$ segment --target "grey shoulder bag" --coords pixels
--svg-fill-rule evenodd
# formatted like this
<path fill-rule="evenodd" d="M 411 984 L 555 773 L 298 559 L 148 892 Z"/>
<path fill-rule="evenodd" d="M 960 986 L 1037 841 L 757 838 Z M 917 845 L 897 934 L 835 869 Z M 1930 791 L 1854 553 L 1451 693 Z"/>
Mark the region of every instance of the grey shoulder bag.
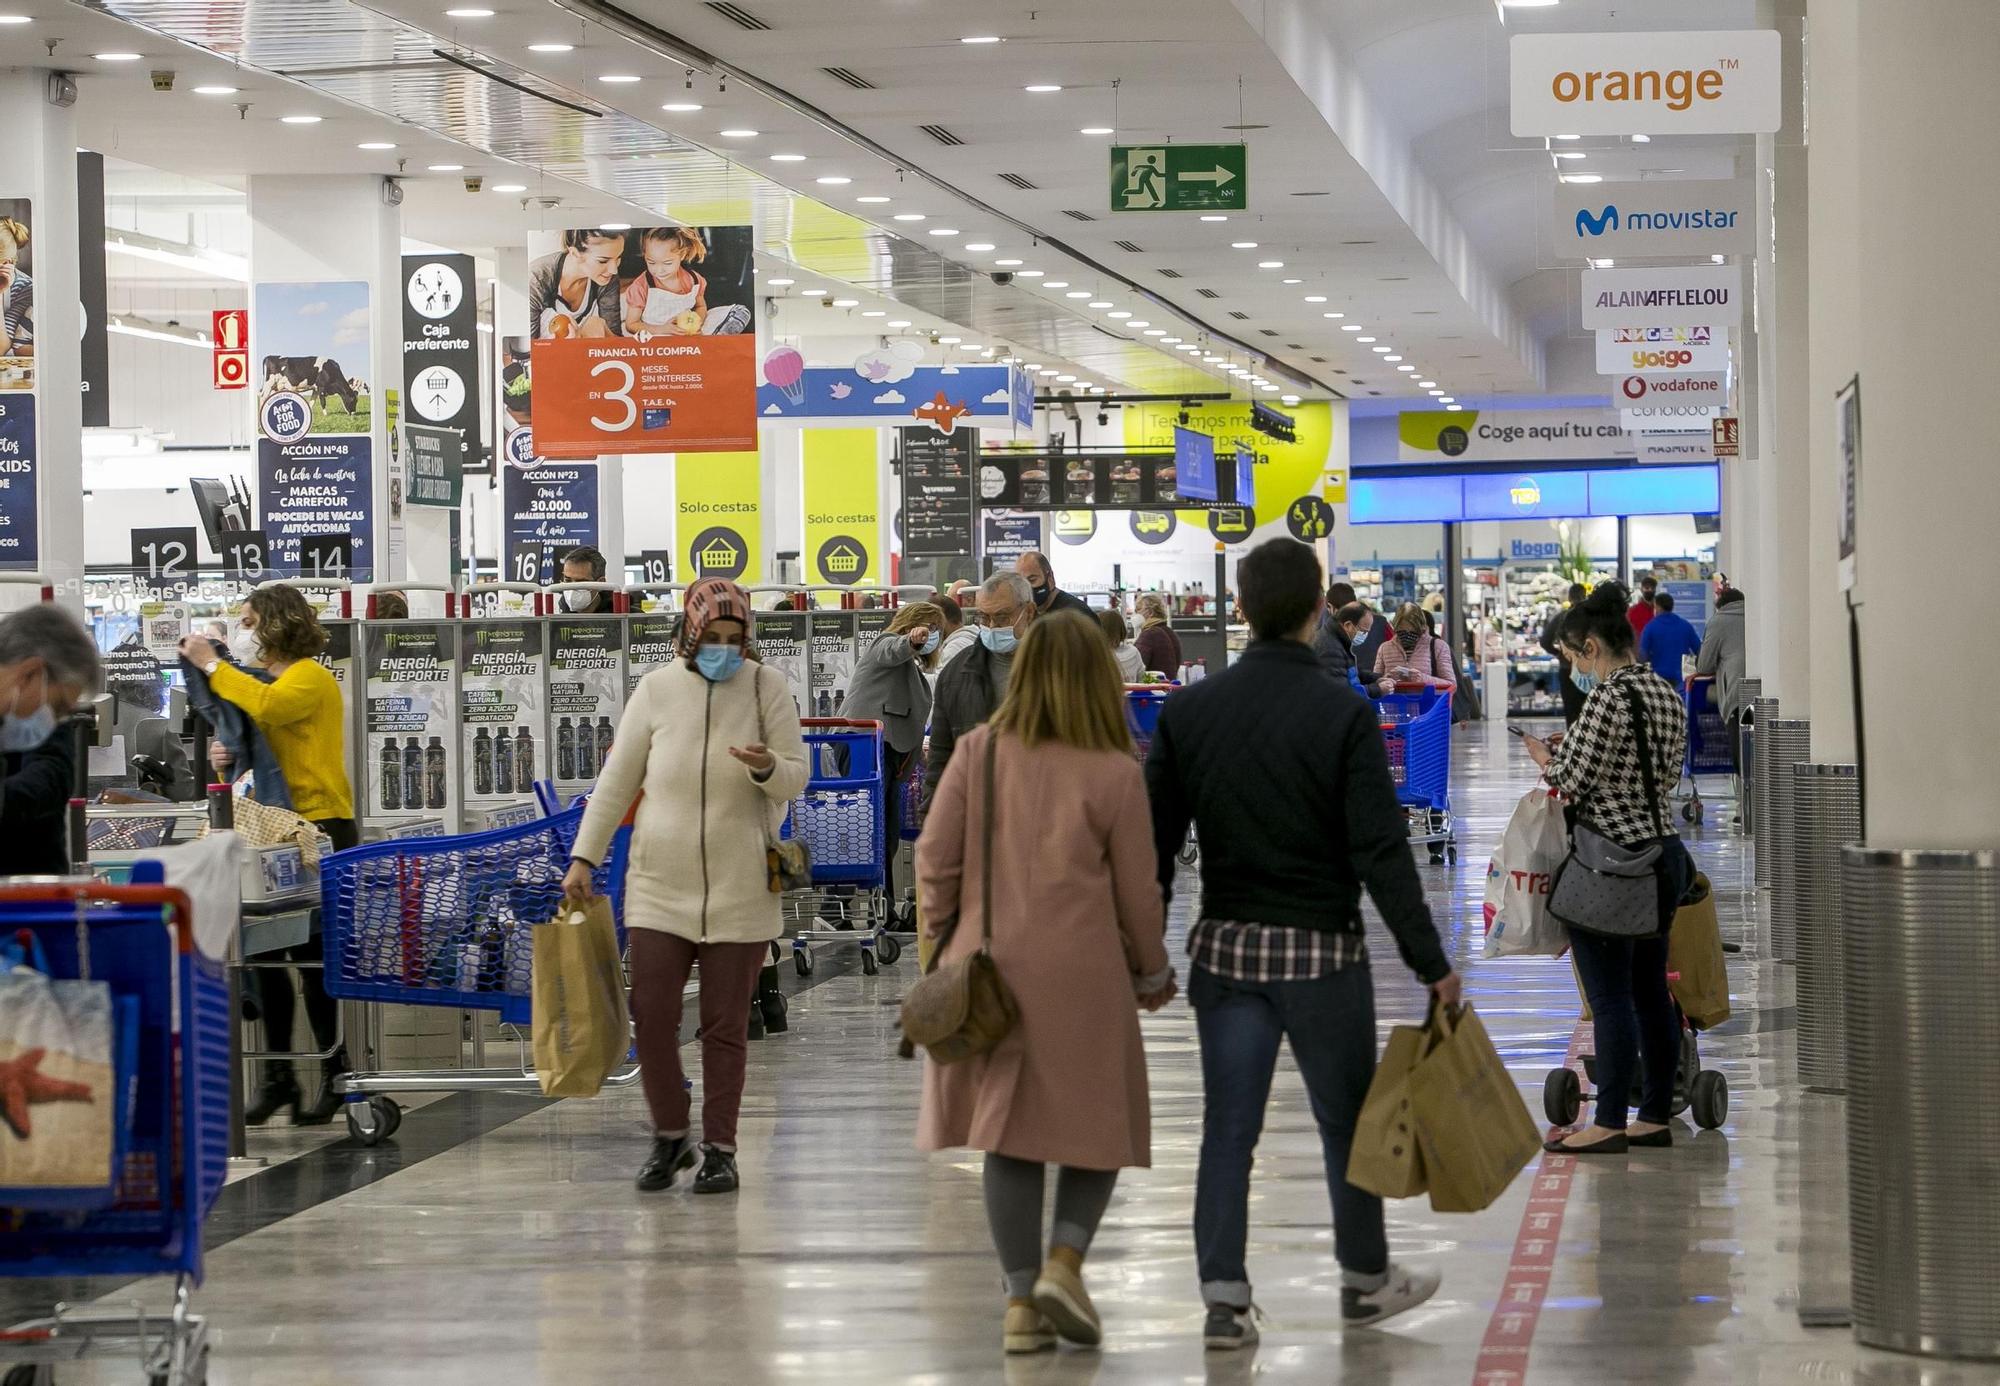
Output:
<path fill-rule="evenodd" d="M 1610 937 L 1647 939 L 1660 933 L 1662 926 L 1659 873 L 1670 831 L 1635 847 L 1613 842 L 1580 817 L 1573 830 L 1571 849 L 1555 873 L 1548 906 L 1550 914 L 1573 930 Z M 1657 790 L 1643 700 L 1627 686 L 1622 691 L 1633 718 L 1643 790 L 1656 827 L 1660 826 Z"/>

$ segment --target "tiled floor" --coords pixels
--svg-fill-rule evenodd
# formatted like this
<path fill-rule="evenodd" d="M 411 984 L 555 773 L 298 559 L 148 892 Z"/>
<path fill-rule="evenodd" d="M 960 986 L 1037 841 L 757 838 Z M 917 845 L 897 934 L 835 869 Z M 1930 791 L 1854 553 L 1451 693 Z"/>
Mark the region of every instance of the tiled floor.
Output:
<path fill-rule="evenodd" d="M 1420 1199 L 1390 1209 L 1395 1253 L 1439 1262 L 1447 1274 L 1440 1297 L 1384 1332 L 1342 1335 L 1318 1143 L 1295 1074 L 1281 1074 L 1262 1148 L 1253 1206 L 1252 1274 L 1271 1325 L 1257 1354 L 1203 1356 L 1189 1228 L 1200 1097 L 1192 1017 L 1181 1004 L 1145 1022 L 1154 1086 L 1156 1168 L 1125 1178 L 1087 1272 L 1108 1327 L 1104 1351 L 1004 1362 L 998 1351 L 998 1291 L 979 1196 L 978 1156 L 930 1159 L 912 1151 L 918 1070 L 892 1057 L 894 1002 L 913 971 L 908 963 L 871 978 L 829 967 L 793 1003 L 793 1032 L 753 1048 L 744 1134 L 746 1188 L 737 1198 L 641 1197 L 629 1185 L 646 1140 L 637 1093 L 585 1103 L 437 1103 L 415 1149 L 371 1153 L 335 1146 L 297 1160 L 326 1174 L 265 1173 L 271 1192 L 213 1256 L 198 1305 L 213 1318 L 216 1383 L 736 1383 L 975 1383 L 1352 1382 L 1472 1383 L 1523 1216 L 1529 1176 L 1480 1216 L 1434 1215 Z M 1838 1307 L 1844 1297 L 1840 1099 L 1807 1096 L 1794 1080 L 1791 971 L 1765 960 L 1743 844 L 1715 808 L 1693 848 L 1717 886 L 1726 935 L 1747 945 L 1731 965 L 1737 1017 L 1705 1041 L 1704 1060 L 1728 1075 L 1734 1107 L 1725 1128 L 1578 1170 L 1526 1379 L 1546 1383 L 1831 1381 L 1923 1386 L 2000 1381 L 2000 1369 L 1921 1362 L 1858 1350 L 1844 1329 L 1802 1329 L 1798 1305 Z M 1462 853 L 1457 869 L 1420 865 L 1474 1001 L 1536 1112 L 1544 1072 L 1562 1061 L 1578 1011 L 1568 968 L 1546 960 L 1477 961 L 1483 864 L 1530 772 L 1516 742 L 1461 732 L 1454 778 Z M 1421 1015 L 1421 997 L 1384 938 L 1377 968 L 1383 1024 Z M 134 1380 L 128 1368 L 63 1380 Z"/>

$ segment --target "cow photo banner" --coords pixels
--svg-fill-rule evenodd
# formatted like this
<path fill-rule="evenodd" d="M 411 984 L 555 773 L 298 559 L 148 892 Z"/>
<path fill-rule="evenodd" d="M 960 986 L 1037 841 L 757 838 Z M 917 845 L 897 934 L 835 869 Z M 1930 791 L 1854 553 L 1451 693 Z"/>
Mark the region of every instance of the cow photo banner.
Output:
<path fill-rule="evenodd" d="M 532 421 L 534 456 L 581 460 L 605 454 L 750 450 L 756 447 L 755 285 L 751 228 L 655 226 L 617 230 L 582 228 L 545 234 L 528 267 L 529 390 L 518 395 Z"/>
<path fill-rule="evenodd" d="M 364 281 L 259 283 L 254 286 L 252 320 L 258 375 L 258 525 L 269 538 L 274 576 L 298 576 L 305 541 L 351 535 L 352 571 L 313 574 L 371 581 L 375 563 L 372 519 L 372 353 L 369 285 Z"/>

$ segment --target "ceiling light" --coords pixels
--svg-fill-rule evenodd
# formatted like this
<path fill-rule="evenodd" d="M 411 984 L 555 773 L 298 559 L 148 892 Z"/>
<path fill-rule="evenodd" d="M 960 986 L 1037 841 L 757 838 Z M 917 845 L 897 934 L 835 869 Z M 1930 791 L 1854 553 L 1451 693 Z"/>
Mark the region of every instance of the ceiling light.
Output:
<path fill-rule="evenodd" d="M 1017 272 L 1017 277 L 1026 278 L 1041 278 L 1045 275 L 1043 271 L 1031 269 L 1024 269 Z"/>
<path fill-rule="evenodd" d="M 92 55 L 96 60 L 106 62 L 129 62 L 141 60 L 142 54 L 130 52 L 101 52 Z"/>
<path fill-rule="evenodd" d="M 866 310 L 862 312 L 861 316 L 865 318 L 882 318 L 886 317 L 886 311 L 882 310 Z"/>
<path fill-rule="evenodd" d="M 1646 134 L 1635 134 L 1629 137 L 1633 143 L 1651 143 L 1651 136 Z"/>
<path fill-rule="evenodd" d="M 972 343 L 960 343 L 960 350 L 974 353 L 978 353 L 987 349 L 982 344 Z"/>
<path fill-rule="evenodd" d="M 1404 373 L 1414 374 L 1417 368 L 1411 365 L 1405 365 L 1397 366 L 1398 371 Z"/>
<path fill-rule="evenodd" d="M 1225 358 L 1215 355 L 1203 355 L 1203 363 L 1214 364 L 1222 362 Z"/>
<path fill-rule="evenodd" d="M 1070 383 L 1076 381 L 1077 377 L 1073 374 L 1066 374 L 1058 374 L 1056 377 L 1059 383 Z"/>
<path fill-rule="evenodd" d="M 599 82 L 610 84 L 627 84 L 636 83 L 642 80 L 638 75 L 630 74 L 605 74 L 598 77 Z"/>
<path fill-rule="evenodd" d="M 1177 346 L 1183 344 L 1183 339 L 1172 336 L 1168 336 L 1161 339 L 1163 345 L 1173 345 Z"/>
<path fill-rule="evenodd" d="M 961 337 L 953 335 L 951 336 L 942 336 L 937 339 L 941 345 L 956 345 L 963 341 Z"/>
<path fill-rule="evenodd" d="M 1345 332 L 1361 332 L 1364 328 L 1359 324 L 1343 324 L 1341 330 Z M 1326 316 L 1335 316 L 1330 314 Z"/>
<path fill-rule="evenodd" d="M 1293 394 L 1285 394 L 1281 396 L 1281 402 L 1287 405 L 1297 405 L 1300 401 L 1300 397 Z"/>
<path fill-rule="evenodd" d="M 912 324 L 910 320 L 898 319 L 889 321 L 886 325 L 893 329 L 902 329 L 909 328 Z"/>
<path fill-rule="evenodd" d="M 11 26 L 24 25 L 32 22 L 31 16 L 12 14 L 0 15 L 0 25 Z"/>
<path fill-rule="evenodd" d="M 934 236 L 947 238 L 959 236 L 960 232 L 956 228 L 944 227 L 934 227 L 929 229 L 928 233 Z"/>
<path fill-rule="evenodd" d="M 292 125 L 309 125 L 321 123 L 324 118 L 318 115 L 300 114 L 281 116 L 281 123 Z"/>
<path fill-rule="evenodd" d="M 526 184 L 513 183 L 493 184 L 490 190 L 495 193 L 505 194 L 526 192 Z"/>
<path fill-rule="evenodd" d="M 1267 383 L 1259 387 L 1262 392 L 1271 393 L 1276 393 L 1279 387 Z"/>
<path fill-rule="evenodd" d="M 1359 343 L 1370 344 L 1375 343 L 1378 339 L 1373 336 L 1361 336 L 1356 339 Z"/>
<path fill-rule="evenodd" d="M 766 281 L 767 284 L 778 287 L 784 287 L 793 285 L 796 281 L 789 277 L 775 277 Z"/>
<path fill-rule="evenodd" d="M 1387 354 L 1384 359 L 1390 363 L 1397 363 L 1403 360 L 1402 356 L 1394 354 Z"/>
<path fill-rule="evenodd" d="M 1423 380 L 1418 382 L 1420 387 L 1428 389 L 1436 386 L 1435 380 Z"/>
<path fill-rule="evenodd" d="M 900 222 L 920 222 L 926 219 L 925 214 L 908 212 L 895 215 L 893 219 Z"/>
<path fill-rule="evenodd" d="M 856 199 L 857 203 L 875 205 L 890 203 L 891 198 L 884 195 L 864 195 Z"/>
<path fill-rule="evenodd" d="M 1559 134 L 1551 137 L 1558 141 L 1578 141 L 1582 136 L 1575 134 Z"/>
<path fill-rule="evenodd" d="M 1336 320 L 1344 318 L 1344 313 L 1336 311 L 1327 311 L 1322 314 L 1324 319 Z"/>
<path fill-rule="evenodd" d="M 1464 407 L 1458 404 L 1451 404 L 1447 406 L 1447 412 L 1462 412 Z"/>
<path fill-rule="evenodd" d="M 1712 263 L 1719 264 L 1725 264 L 1727 259 L 1726 255 L 1720 254 L 1715 254 L 1710 257 Z"/>
<path fill-rule="evenodd" d="M 968 242 L 962 248 L 970 252 L 989 252 L 995 249 L 995 244 L 988 242 Z"/>
<path fill-rule="evenodd" d="M 831 301 L 831 306 L 837 308 L 851 308 L 858 307 L 859 300 L 842 298 L 844 299 L 835 299 Z"/>
<path fill-rule="evenodd" d="M 1267 260 L 1259 262 L 1258 267 L 1261 269 L 1278 269 L 1284 267 L 1284 262 L 1276 260 Z"/>
<path fill-rule="evenodd" d="M 1037 373 L 1042 376 L 1053 376 L 1057 374 L 1056 369 L 1051 367 L 1041 367 L 1037 369 Z"/>
<path fill-rule="evenodd" d="M 192 88 L 195 94 L 210 96 L 224 96 L 237 94 L 238 88 L 225 85 L 204 85 Z M 12 17 L 0 17 L 0 23 L 10 22 Z"/>
<path fill-rule="evenodd" d="M 1145 330 L 1144 335 L 1151 337 L 1164 337 L 1168 334 L 1166 329 L 1153 328 Z"/>
<path fill-rule="evenodd" d="M 987 35 L 963 36 L 960 41 L 962 44 L 975 45 L 998 44 L 1004 40 L 999 36 Z"/>
<path fill-rule="evenodd" d="M 1553 153 L 1553 158 L 1564 160 L 1581 160 L 1588 157 L 1587 153 L 1580 151 L 1557 151 Z"/>
<path fill-rule="evenodd" d="M 1435 397 L 1442 397 L 1445 393 L 1442 389 L 1431 388 L 1426 392 Z M 1423 382 L 1419 382 L 1420 387 Z"/>
<path fill-rule="evenodd" d="M 1616 261 L 1611 258 L 1590 258 L 1587 262 L 1593 269 L 1606 269 L 1614 267 Z"/>
<path fill-rule="evenodd" d="M 1128 319 L 1132 317 L 1132 313 L 1128 310 L 1115 310 L 1106 315 L 1112 319 L 1119 320 Z"/>
<path fill-rule="evenodd" d="M 811 297 L 826 297 L 829 291 L 823 288 L 813 287 L 815 288 L 806 288 L 799 290 L 800 296 Z"/>
<path fill-rule="evenodd" d="M 379 151 L 392 150 L 397 147 L 394 143 L 381 141 L 371 141 L 360 143 L 357 148 L 366 151 Z"/>
<path fill-rule="evenodd" d="M 1064 89 L 1060 84 L 1030 84 L 1024 87 L 1025 92 L 1037 94 L 1043 94 L 1059 92 Z"/>
<path fill-rule="evenodd" d="M 1221 214 L 1204 214 L 1199 219 L 1204 222 L 1213 223 L 1227 222 L 1228 216 Z"/>
<path fill-rule="evenodd" d="M 1002 267 L 1011 267 L 1020 265 L 1024 262 L 1017 258 L 1000 258 L 995 261 L 996 265 Z"/>
<path fill-rule="evenodd" d="M 1052 290 L 1059 289 L 1066 289 L 1068 286 L 1068 281 L 1054 280 L 1050 280 L 1043 286 Z"/>
<path fill-rule="evenodd" d="M 1092 296 L 1089 291 L 1073 290 L 1065 294 L 1065 298 L 1076 299 L 1088 299 Z"/>
<path fill-rule="evenodd" d="M 780 153 L 769 156 L 773 162 L 801 162 L 806 160 L 807 156 L 796 153 Z"/>
<path fill-rule="evenodd" d="M 1300 284 L 1304 281 L 1299 278 L 1286 278 L 1281 282 L 1286 285 L 1296 285 Z"/>
<path fill-rule="evenodd" d="M 661 107 L 662 111 L 673 113 L 690 113 L 702 111 L 703 106 L 699 103 L 681 101 L 666 103 Z"/>
<path fill-rule="evenodd" d="M 720 136 L 724 138 L 739 139 L 755 138 L 759 132 L 753 129 L 726 129 L 719 132 Z"/>
<path fill-rule="evenodd" d="M 1455 402 L 1454 397 L 1448 395 L 1440 396 L 1440 402 L 1449 405 Z"/>
<path fill-rule="evenodd" d="M 1242 250 L 1253 249 L 1258 248 L 1258 243 L 1254 241 L 1240 241 L 1232 243 L 1232 248 Z"/>
<path fill-rule="evenodd" d="M 1378 345 L 1371 348 L 1372 351 L 1377 354 L 1386 354 L 1392 351 L 1391 347 L 1382 345 Z M 1366 338 L 1361 338 L 1356 340 L 1366 341 Z"/>
<path fill-rule="evenodd" d="M 1602 175 L 1587 173 L 1560 175 L 1560 181 L 1566 184 L 1596 184 L 1603 181 Z"/>
<path fill-rule="evenodd" d="M 1128 327 L 1134 330 L 1144 329 L 1150 327 L 1150 321 L 1135 318 L 1127 323 Z"/>
<path fill-rule="evenodd" d="M 444 11 L 447 17 L 462 19 L 479 19 L 492 17 L 494 13 L 492 9 L 478 8 L 457 8 Z"/>
<path fill-rule="evenodd" d="M 631 229 L 631 223 L 623 222 L 602 222 L 598 229 L 605 231 L 623 232 Z"/>
<path fill-rule="evenodd" d="M 1503 8 L 1535 8 L 1552 7 L 1560 3 L 1560 0 L 1498 0 Z"/>
<path fill-rule="evenodd" d="M 1107 309 L 1112 306 L 1112 302 L 1108 300 L 1092 300 L 1086 305 L 1092 309 Z"/>
<path fill-rule="evenodd" d="M 817 184 L 828 186 L 839 186 L 851 184 L 852 180 L 850 177 L 834 175 L 816 177 Z"/>
<path fill-rule="evenodd" d="M 1094 126 L 1081 128 L 1079 133 L 1086 136 L 1107 136 L 1115 133 L 1112 127 L 1106 127 Z"/>
<path fill-rule="evenodd" d="M 574 50 L 574 45 L 560 42 L 550 42 L 546 43 L 536 43 L 528 45 L 529 51 L 538 53 L 551 54 L 566 53 Z"/>
<path fill-rule="evenodd" d="M 427 166 L 427 171 L 435 173 L 449 173 L 462 171 L 464 166 L 456 163 L 447 163 L 445 164 L 436 164 Z"/>

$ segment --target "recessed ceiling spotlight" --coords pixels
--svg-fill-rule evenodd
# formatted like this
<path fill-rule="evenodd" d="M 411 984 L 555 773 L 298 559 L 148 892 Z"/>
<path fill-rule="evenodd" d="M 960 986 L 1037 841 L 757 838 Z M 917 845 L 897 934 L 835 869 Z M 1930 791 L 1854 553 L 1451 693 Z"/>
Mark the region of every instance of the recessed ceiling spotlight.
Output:
<path fill-rule="evenodd" d="M 999 36 L 989 35 L 962 36 L 960 43 L 970 45 L 979 45 L 998 44 L 1004 40 Z"/>
<path fill-rule="evenodd" d="M 221 85 L 205 85 L 192 88 L 194 94 L 209 96 L 225 96 L 237 94 L 239 89 L 233 86 Z M 0 22 L 6 22 L 3 18 Z"/>
<path fill-rule="evenodd" d="M 1115 132 L 1112 127 L 1093 126 L 1080 128 L 1079 133 L 1086 136 L 1106 136 L 1111 135 Z"/>
<path fill-rule="evenodd" d="M 1012 267 L 1021 265 L 1023 261 L 1017 258 L 1000 258 L 995 261 L 996 265 L 1002 267 Z"/>
<path fill-rule="evenodd" d="M 1322 314 L 1324 319 L 1336 320 L 1344 318 L 1344 313 L 1336 311 L 1327 311 Z"/>
<path fill-rule="evenodd" d="M 1442 397 L 1445 393 L 1442 389 L 1431 388 L 1426 392 L 1434 397 Z M 1420 386 L 1423 383 L 1419 382 Z"/>
<path fill-rule="evenodd" d="M 938 338 L 939 343 L 945 345 L 956 345 L 963 341 L 961 337 L 953 335 L 951 336 L 942 336 Z"/>
<path fill-rule="evenodd" d="M 367 151 L 379 151 L 392 150 L 397 147 L 394 143 L 381 141 L 371 141 L 360 143 L 356 148 Z"/>
<path fill-rule="evenodd" d="M 1371 348 L 1371 351 L 1377 354 L 1389 354 L 1393 349 L 1387 346 L 1378 345 Z M 1367 339 L 1357 339 L 1361 341 Z"/>
<path fill-rule="evenodd" d="M 966 251 L 978 253 L 989 252 L 996 248 L 994 244 L 989 242 L 968 242 L 963 247 Z"/>
<path fill-rule="evenodd" d="M 1560 181 L 1566 184 L 1595 184 L 1603 182 L 1602 175 L 1588 173 L 1560 175 Z"/>
<path fill-rule="evenodd" d="M 1327 301 L 1327 296 L 1323 295 L 1309 295 L 1304 297 L 1303 301 L 1309 303 L 1323 303 Z"/>
<path fill-rule="evenodd" d="M 1134 318 L 1127 323 L 1128 327 L 1134 330 L 1145 329 L 1151 326 L 1149 321 Z"/>
<path fill-rule="evenodd" d="M 1033 269 L 1024 269 L 1017 271 L 1017 277 L 1024 278 L 1038 279 L 1044 277 L 1045 272 Z"/>
<path fill-rule="evenodd" d="M 532 43 L 528 47 L 531 52 L 547 54 L 558 54 L 573 51 L 575 45 L 561 42 Z"/>
<path fill-rule="evenodd" d="M 779 287 L 785 287 L 793 285 L 796 281 L 792 278 L 788 277 L 775 277 L 765 281 L 769 285 Z"/>
<path fill-rule="evenodd" d="M 636 83 L 642 80 L 640 76 L 633 74 L 614 73 L 600 75 L 597 80 L 607 84 L 629 84 Z"/>
<path fill-rule="evenodd" d="M 837 308 L 853 308 L 859 306 L 859 300 L 843 298 L 841 299 L 835 299 L 831 301 L 831 306 Z"/>
<path fill-rule="evenodd" d="M 300 114 L 281 116 L 281 123 L 292 125 L 309 125 L 321 123 L 324 118 L 318 115 Z"/>
<path fill-rule="evenodd" d="M 1225 214 L 1205 214 L 1200 217 L 1201 222 L 1214 223 L 1227 222 L 1228 218 Z"/>
<path fill-rule="evenodd" d="M 671 113 L 691 113 L 703 110 L 701 103 L 681 101 L 662 104 L 661 110 Z"/>
<path fill-rule="evenodd" d="M 947 227 L 934 227 L 928 229 L 928 234 L 942 238 L 957 237 L 960 233 L 958 229 Z"/>
<path fill-rule="evenodd" d="M 612 231 L 623 232 L 631 229 L 631 223 L 625 222 L 602 222 L 598 229 L 606 231 Z"/>
<path fill-rule="evenodd" d="M 1036 94 L 1045 94 L 1059 92 L 1064 89 L 1058 84 L 1039 83 L 1041 84 L 1030 84 L 1024 87 L 1024 91 Z"/>
<path fill-rule="evenodd" d="M 1397 368 L 1399 372 L 1413 374 L 1417 368 L 1411 365 L 1399 365 Z"/>
<path fill-rule="evenodd" d="M 1440 396 L 1440 402 L 1449 405 L 1455 403 L 1455 398 L 1448 395 Z"/>
<path fill-rule="evenodd" d="M 1258 249 L 1258 243 L 1254 241 L 1240 241 L 1232 243 L 1232 248 L 1240 250 Z"/>
<path fill-rule="evenodd" d="M 1107 309 L 1112 307 L 1112 302 L 1108 300 L 1092 300 L 1086 305 L 1092 309 Z"/>
<path fill-rule="evenodd" d="M 860 315 L 865 318 L 883 318 L 887 316 L 885 310 L 865 310 Z"/>
<path fill-rule="evenodd" d="M 1397 363 L 1403 360 L 1402 356 L 1394 354 L 1389 354 L 1384 356 L 1384 360 L 1390 363 Z"/>
<path fill-rule="evenodd" d="M 864 204 L 877 205 L 889 203 L 892 199 L 884 195 L 865 195 L 856 198 L 857 203 Z"/>
<path fill-rule="evenodd" d="M 769 156 L 773 162 L 801 162 L 806 160 L 807 155 L 796 153 L 780 153 Z"/>
<path fill-rule="evenodd" d="M 446 173 L 461 172 L 465 166 L 455 163 L 446 163 L 444 164 L 436 164 L 427 166 L 427 171 L 437 173 Z"/>
<path fill-rule="evenodd" d="M 739 139 L 755 138 L 759 132 L 753 129 L 726 129 L 719 132 L 720 136 L 724 138 Z"/>
<path fill-rule="evenodd" d="M 1183 343 L 1183 339 L 1178 337 L 1171 336 L 1167 336 L 1160 339 L 1163 345 L 1179 346 Z"/>
<path fill-rule="evenodd" d="M 102 52 L 91 55 L 98 61 L 118 63 L 138 61 L 143 56 L 138 53 L 128 52 Z"/>
<path fill-rule="evenodd" d="M 1356 341 L 1365 344 L 1370 344 L 1375 343 L 1378 339 L 1373 336 L 1359 336 Z"/>
<path fill-rule="evenodd" d="M 1360 332 L 1364 330 L 1362 325 L 1358 324 L 1346 324 L 1344 323 L 1340 329 L 1345 332 Z M 1334 316 L 1330 314 L 1326 316 Z"/>
<path fill-rule="evenodd" d="M 1088 299 L 1092 296 L 1089 291 L 1073 290 L 1065 294 L 1065 298 L 1076 299 Z"/>
<path fill-rule="evenodd" d="M 492 9 L 467 7 L 450 9 L 444 11 L 447 17 L 459 19 L 480 19 L 492 17 L 494 13 Z"/>
<path fill-rule="evenodd" d="M 1464 406 L 1455 403 L 1447 406 L 1447 412 L 1463 412 Z"/>
<path fill-rule="evenodd" d="M 926 219 L 926 214 L 906 212 L 894 215 L 893 220 L 909 223 L 920 222 Z"/>
<path fill-rule="evenodd" d="M 1164 337 L 1168 334 L 1166 329 L 1152 328 L 1144 331 L 1144 335 L 1151 337 Z"/>
<path fill-rule="evenodd" d="M 520 193 L 527 191 L 526 185 L 517 183 L 492 184 L 490 191 L 501 194 Z"/>
<path fill-rule="evenodd" d="M 1215 355 L 1205 355 L 1201 358 L 1205 364 L 1216 364 L 1222 362 L 1225 358 Z"/>
<path fill-rule="evenodd" d="M 1298 285 L 1304 281 L 1300 278 L 1286 278 L 1281 282 L 1286 285 Z"/>
<path fill-rule="evenodd" d="M 1053 290 L 1060 289 L 1066 289 L 1068 286 L 1068 281 L 1054 280 L 1048 280 L 1043 287 Z"/>
<path fill-rule="evenodd" d="M 1285 262 L 1276 260 L 1267 260 L 1259 262 L 1258 268 L 1263 269 L 1279 269 L 1284 267 Z"/>
<path fill-rule="evenodd" d="M 849 185 L 852 181 L 851 177 L 836 175 L 818 176 L 815 181 L 818 185 L 831 186 L 838 186 Z"/>
<path fill-rule="evenodd" d="M 1437 382 L 1433 380 L 1424 380 L 1417 382 L 1420 387 L 1428 389 L 1435 386 Z"/>
<path fill-rule="evenodd" d="M 1116 310 L 1107 314 L 1107 317 L 1118 320 L 1130 319 L 1133 315 L 1129 310 Z"/>

